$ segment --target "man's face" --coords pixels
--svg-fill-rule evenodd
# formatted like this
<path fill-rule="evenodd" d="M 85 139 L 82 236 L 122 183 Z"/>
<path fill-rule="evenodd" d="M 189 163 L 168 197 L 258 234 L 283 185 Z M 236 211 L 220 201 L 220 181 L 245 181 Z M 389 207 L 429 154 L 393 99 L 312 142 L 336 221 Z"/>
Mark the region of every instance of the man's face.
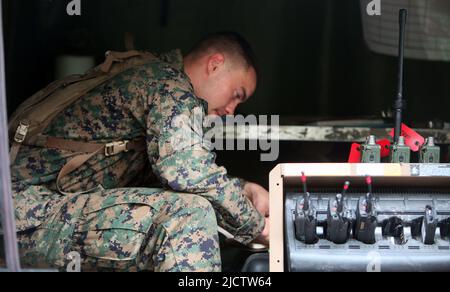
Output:
<path fill-rule="evenodd" d="M 220 54 L 214 54 L 206 60 L 207 68 L 202 81 L 195 88 L 196 95 L 208 102 L 208 114 L 221 116 L 234 114 L 236 108 L 240 104 L 246 101 L 255 91 L 257 83 L 256 71 L 251 67 L 241 64 L 235 64 L 231 61 L 227 61 L 224 55 Z"/>

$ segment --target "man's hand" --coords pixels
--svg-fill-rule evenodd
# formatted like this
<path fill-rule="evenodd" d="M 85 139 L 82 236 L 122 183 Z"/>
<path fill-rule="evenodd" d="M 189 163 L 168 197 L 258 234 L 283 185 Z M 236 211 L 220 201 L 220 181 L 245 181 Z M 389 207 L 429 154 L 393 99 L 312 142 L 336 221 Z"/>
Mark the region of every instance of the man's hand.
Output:
<path fill-rule="evenodd" d="M 244 187 L 244 190 L 245 194 L 253 204 L 260 214 L 265 217 L 269 217 L 269 194 L 267 190 L 266 190 L 262 187 L 254 183 L 247 182 Z"/>
<path fill-rule="evenodd" d="M 266 217 L 265 220 L 265 227 L 262 233 L 255 239 L 254 243 L 257 243 L 262 244 L 266 246 L 269 246 L 270 239 L 269 234 L 270 236 L 270 221 L 268 217 Z"/>
<path fill-rule="evenodd" d="M 261 234 L 255 239 L 254 243 L 259 243 L 269 247 L 270 224 L 269 215 L 270 215 L 269 210 L 269 194 L 267 190 L 260 186 L 254 183 L 247 182 L 244 187 L 245 194 L 249 199 L 255 207 L 260 214 L 265 217 L 265 227 Z"/>

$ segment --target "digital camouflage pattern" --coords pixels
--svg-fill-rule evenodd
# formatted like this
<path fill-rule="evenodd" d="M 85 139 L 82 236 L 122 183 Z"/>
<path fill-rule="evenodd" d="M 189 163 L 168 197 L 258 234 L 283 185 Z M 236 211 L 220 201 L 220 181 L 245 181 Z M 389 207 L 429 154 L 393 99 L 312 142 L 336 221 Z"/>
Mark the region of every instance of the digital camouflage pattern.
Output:
<path fill-rule="evenodd" d="M 57 192 L 56 179 L 61 168 L 77 153 L 29 146 L 22 147 L 11 169 L 19 240 L 23 260 L 26 265 L 34 267 L 54 267 L 64 269 L 68 262 L 67 255 L 75 251 L 81 253 L 83 270 L 156 271 L 219 271 L 221 266 L 217 230 L 217 224 L 235 235 L 236 239 L 246 245 L 261 233 L 264 227 L 264 220 L 243 193 L 241 182 L 228 176 L 225 168 L 215 165 L 215 155 L 203 146 L 201 134 L 188 123 L 176 123 L 175 119 L 180 116 L 191 117 L 193 112 L 199 108 L 206 114 L 207 104 L 193 95 L 193 88 L 183 69 L 181 52 L 175 51 L 160 56 L 158 60 L 126 71 L 96 88 L 59 114 L 42 134 L 72 140 L 101 143 L 146 138 L 147 152 L 128 151 L 109 158 L 99 153 L 71 174 L 61 179 L 60 186 L 63 191 L 74 195 L 64 195 Z M 181 132 L 186 137 L 195 137 L 188 144 L 174 145 L 175 138 Z M 152 188 L 156 179 L 163 184 L 163 188 Z M 89 189 L 87 194 L 78 194 Z"/>

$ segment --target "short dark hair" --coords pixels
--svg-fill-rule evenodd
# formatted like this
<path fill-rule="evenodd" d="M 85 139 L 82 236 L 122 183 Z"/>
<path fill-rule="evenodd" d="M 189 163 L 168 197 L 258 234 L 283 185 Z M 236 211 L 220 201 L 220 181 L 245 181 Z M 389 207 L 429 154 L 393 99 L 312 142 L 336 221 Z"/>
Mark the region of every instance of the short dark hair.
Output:
<path fill-rule="evenodd" d="M 188 55 L 194 56 L 199 56 L 210 50 L 215 50 L 219 52 L 226 53 L 240 57 L 245 62 L 247 66 L 254 68 L 258 75 L 258 69 L 256 57 L 254 52 L 251 46 L 247 40 L 241 35 L 235 32 L 229 31 L 224 31 L 207 35 L 195 44 L 193 48 L 189 51 Z"/>

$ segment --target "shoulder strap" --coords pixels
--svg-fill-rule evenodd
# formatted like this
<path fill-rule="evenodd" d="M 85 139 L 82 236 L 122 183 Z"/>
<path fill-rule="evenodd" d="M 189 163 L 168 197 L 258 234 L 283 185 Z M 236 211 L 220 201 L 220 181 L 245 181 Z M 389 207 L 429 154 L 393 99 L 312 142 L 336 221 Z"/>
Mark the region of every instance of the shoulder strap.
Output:
<path fill-rule="evenodd" d="M 69 140 L 60 138 L 41 136 L 37 140 L 41 147 L 57 149 L 65 151 L 70 151 L 75 153 L 79 153 L 66 163 L 59 172 L 56 183 L 58 190 L 61 194 L 69 194 L 64 192 L 63 192 L 60 186 L 60 181 L 65 177 L 86 163 L 90 159 L 96 155 L 103 153 L 107 157 L 115 156 L 123 152 L 127 152 L 132 150 L 137 151 L 144 151 L 146 148 L 146 143 L 144 138 L 139 138 L 132 141 L 125 140 L 105 144 L 99 143 L 93 143 Z M 78 194 L 90 192 L 92 190 L 88 190 Z"/>
<path fill-rule="evenodd" d="M 145 141 L 122 141 L 103 144 L 88 143 L 52 138 L 42 138 L 42 132 L 57 115 L 79 98 L 100 85 L 126 70 L 148 63 L 158 58 L 149 52 L 132 51 L 120 52 L 107 51 L 105 62 L 83 75 L 73 75 L 52 83 L 48 86 L 35 94 L 23 103 L 19 107 L 10 119 L 9 130 L 12 140 L 10 154 L 10 163 L 14 164 L 22 144 L 41 147 L 56 148 L 71 151 L 85 153 L 76 156 L 63 167 L 58 175 L 57 184 L 59 190 L 59 180 L 74 171 L 95 155 L 104 151 L 106 156 L 110 156 L 133 149 L 145 149 Z M 44 140 L 46 145 L 41 145 Z"/>
<path fill-rule="evenodd" d="M 78 99 L 101 84 L 109 80 L 128 69 L 145 64 L 157 58 L 154 55 L 148 52 L 133 51 L 119 52 L 108 51 L 106 54 L 106 59 L 104 63 L 82 75 L 73 75 L 52 83 L 48 86 L 35 94 L 26 101 L 22 103 L 12 116 L 9 123 L 10 138 L 12 136 L 10 156 L 11 164 L 13 164 L 20 149 L 20 145 L 25 142 L 29 145 L 34 145 L 38 136 L 58 114 Z"/>

